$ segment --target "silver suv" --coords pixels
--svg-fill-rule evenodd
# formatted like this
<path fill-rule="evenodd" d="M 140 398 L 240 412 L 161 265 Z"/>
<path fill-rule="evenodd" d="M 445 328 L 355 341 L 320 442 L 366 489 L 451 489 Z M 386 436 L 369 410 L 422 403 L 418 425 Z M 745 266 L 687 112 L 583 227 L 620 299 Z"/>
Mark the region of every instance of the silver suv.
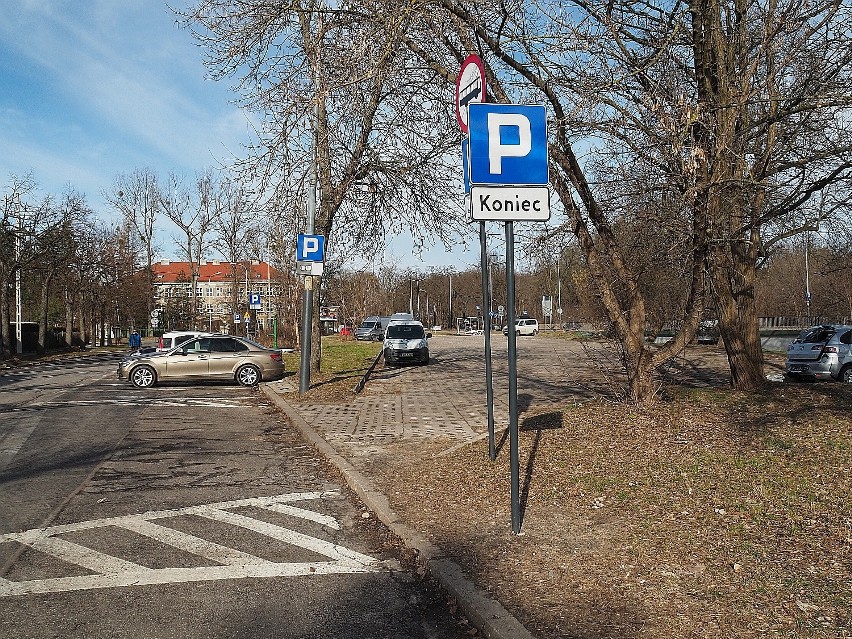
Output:
<path fill-rule="evenodd" d="M 852 384 L 852 326 L 844 325 L 822 325 L 806 329 L 788 346 L 785 370 L 787 377 L 792 380 L 803 378 L 824 379 L 834 379 Z"/>

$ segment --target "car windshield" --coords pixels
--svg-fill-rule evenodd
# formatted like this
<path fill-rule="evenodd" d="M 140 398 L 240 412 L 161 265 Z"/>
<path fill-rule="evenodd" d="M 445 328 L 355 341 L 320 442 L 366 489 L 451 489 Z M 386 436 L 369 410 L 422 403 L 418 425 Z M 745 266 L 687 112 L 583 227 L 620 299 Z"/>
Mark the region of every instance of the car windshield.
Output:
<path fill-rule="evenodd" d="M 387 331 L 387 337 L 390 339 L 423 339 L 425 336 L 424 328 L 420 325 L 404 324 L 389 324 Z"/>

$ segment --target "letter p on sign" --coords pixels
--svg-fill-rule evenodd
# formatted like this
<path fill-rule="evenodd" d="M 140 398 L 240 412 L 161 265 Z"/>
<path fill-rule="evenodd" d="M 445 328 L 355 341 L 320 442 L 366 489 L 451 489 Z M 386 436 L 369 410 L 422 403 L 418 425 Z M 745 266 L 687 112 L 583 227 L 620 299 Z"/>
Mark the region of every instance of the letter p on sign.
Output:
<path fill-rule="evenodd" d="M 527 156 L 532 148 L 531 127 L 530 120 L 524 115 L 517 113 L 487 113 L 489 167 L 492 174 L 503 174 L 503 157 L 510 157 L 518 158 Z"/>
<path fill-rule="evenodd" d="M 470 183 L 474 185 L 547 185 L 548 179 L 546 111 L 544 106 L 482 103 L 473 103 L 468 106 L 469 123 Z"/>

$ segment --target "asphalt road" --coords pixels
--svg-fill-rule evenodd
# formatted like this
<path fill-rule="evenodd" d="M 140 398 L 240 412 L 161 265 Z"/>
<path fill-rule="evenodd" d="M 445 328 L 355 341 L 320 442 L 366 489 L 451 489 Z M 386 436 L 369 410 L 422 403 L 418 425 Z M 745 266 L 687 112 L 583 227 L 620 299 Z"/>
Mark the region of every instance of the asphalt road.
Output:
<path fill-rule="evenodd" d="M 116 355 L 97 355 L 9 370 L 0 377 L 0 637 L 315 638 L 404 638 L 448 639 L 467 636 L 439 593 L 421 581 L 383 528 L 351 497 L 333 470 L 291 431 L 255 390 L 224 384 L 159 386 L 141 391 L 115 379 Z"/>

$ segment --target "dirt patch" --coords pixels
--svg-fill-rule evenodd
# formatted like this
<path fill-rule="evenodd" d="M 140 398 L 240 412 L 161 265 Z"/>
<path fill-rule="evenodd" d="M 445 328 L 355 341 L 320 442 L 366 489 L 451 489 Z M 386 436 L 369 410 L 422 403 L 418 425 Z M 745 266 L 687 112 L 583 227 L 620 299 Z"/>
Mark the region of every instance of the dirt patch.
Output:
<path fill-rule="evenodd" d="M 486 439 L 458 448 L 451 441 L 401 442 L 385 446 L 381 455 L 355 460 L 387 496 L 400 517 L 442 547 L 539 637 L 852 637 L 852 423 L 849 418 L 852 389 L 838 384 L 778 385 L 760 393 L 668 388 L 662 401 L 648 411 L 603 401 L 529 411 L 521 416 L 520 455 L 522 535 L 511 533 L 508 445 L 500 432 L 498 460 L 490 463 Z"/>

